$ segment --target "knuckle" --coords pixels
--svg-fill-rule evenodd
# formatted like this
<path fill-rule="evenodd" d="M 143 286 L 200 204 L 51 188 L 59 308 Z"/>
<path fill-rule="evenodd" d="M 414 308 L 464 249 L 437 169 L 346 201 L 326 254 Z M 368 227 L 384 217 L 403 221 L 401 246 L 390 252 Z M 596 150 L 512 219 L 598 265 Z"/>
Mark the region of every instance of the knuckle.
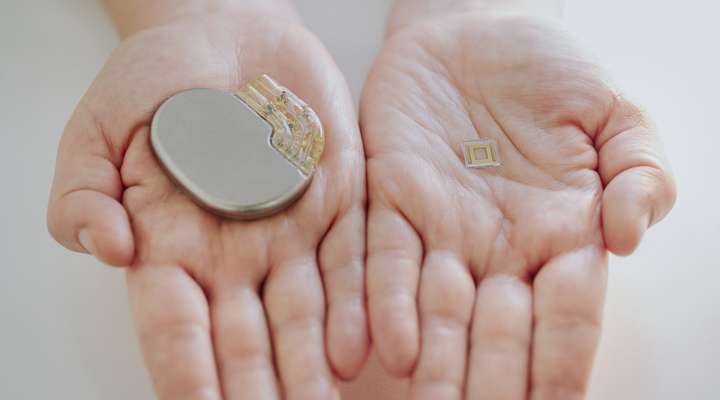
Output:
<path fill-rule="evenodd" d="M 140 326 L 138 334 L 139 340 L 146 348 L 156 348 L 172 346 L 176 344 L 181 344 L 186 345 L 189 343 L 200 342 L 206 340 L 207 334 L 207 327 L 200 323 L 193 321 L 183 319 L 167 320 L 156 319 L 155 323 L 150 323 Z"/>

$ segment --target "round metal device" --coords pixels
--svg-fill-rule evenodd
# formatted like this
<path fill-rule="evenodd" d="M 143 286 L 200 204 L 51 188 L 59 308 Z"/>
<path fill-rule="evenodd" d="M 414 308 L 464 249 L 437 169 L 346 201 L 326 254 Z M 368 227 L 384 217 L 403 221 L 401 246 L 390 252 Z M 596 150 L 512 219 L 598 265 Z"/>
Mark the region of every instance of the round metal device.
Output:
<path fill-rule="evenodd" d="M 250 219 L 264 217 L 280 211 L 294 202 L 306 189 L 313 175 L 304 173 L 284 156 L 271 144 L 272 126 L 238 96 L 220 90 L 210 89 L 193 89 L 178 93 L 164 102 L 154 115 L 151 128 L 151 143 L 157 157 L 171 178 L 201 206 L 218 215 L 239 219 Z"/>

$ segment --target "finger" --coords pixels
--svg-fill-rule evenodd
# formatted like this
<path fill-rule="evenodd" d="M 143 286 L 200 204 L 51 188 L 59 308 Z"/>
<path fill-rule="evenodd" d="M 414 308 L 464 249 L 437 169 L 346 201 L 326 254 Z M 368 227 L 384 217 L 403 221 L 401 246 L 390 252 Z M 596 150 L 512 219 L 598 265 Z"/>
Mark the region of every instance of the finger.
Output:
<path fill-rule="evenodd" d="M 506 276 L 496 276 L 483 279 L 477 290 L 473 317 L 471 339 L 471 347 L 468 367 L 467 400 L 521 400 L 526 399 L 532 323 L 532 293 L 528 284 L 514 277 Z"/>
<path fill-rule="evenodd" d="M 676 189 L 673 176 L 663 154 L 660 141 L 650 123 L 636 107 L 622 100 L 618 100 L 618 104 L 606 127 L 596 140 L 599 151 L 599 171 L 605 186 L 602 209 L 605 240 L 609 250 L 618 255 L 629 255 L 638 245 L 648 227 L 661 220 L 672 209 L 676 196 Z"/>
<path fill-rule="evenodd" d="M 599 337 L 607 276 L 607 255 L 602 249 L 595 247 L 588 247 L 555 257 L 542 268 L 534 279 L 534 330 L 531 375 L 531 400 L 550 400 L 581 399 L 585 397 L 588 382 Z"/>
<path fill-rule="evenodd" d="M 70 250 L 91 253 L 104 263 L 119 266 L 131 265 L 134 253 L 133 237 L 127 213 L 119 201 L 122 195 L 123 187 L 117 166 L 119 162 L 111 147 L 88 114 L 82 111 L 77 111 L 69 123 L 59 145 L 54 181 L 49 202 L 47 219 L 49 232 L 61 244 Z"/>
<path fill-rule="evenodd" d="M 360 209 L 355 209 L 340 217 L 325 237 L 320 252 L 320 262 L 328 305 L 327 331 L 328 355 L 334 369 L 341 378 L 348 379 L 353 378 L 360 372 L 368 353 L 369 342 L 365 310 L 364 291 L 364 253 L 365 249 L 364 212 Z"/>
<path fill-rule="evenodd" d="M 159 400 L 198 399 L 208 400 L 221 398 L 210 332 L 207 301 L 202 290 L 191 277 L 179 267 L 150 267 L 145 266 L 129 270 L 127 275 L 129 294 L 141 348 Z"/>
<path fill-rule="evenodd" d="M 467 267 L 455 256 L 447 252 L 434 251 L 427 254 L 421 274 L 420 293 L 421 347 L 419 360 L 411 384 L 411 398 L 418 400 L 422 399 L 433 400 L 458 400 L 462 398 L 464 384 L 468 339 L 468 326 L 471 319 L 475 289 L 473 280 Z"/>
<path fill-rule="evenodd" d="M 291 400 L 301 399 L 323 400 L 338 399 L 339 395 L 326 358 L 324 346 L 324 300 L 322 284 L 314 258 L 310 256 L 304 258 L 284 261 L 275 266 L 265 285 L 264 300 L 270 324 L 278 372 L 286 399 Z"/>
<path fill-rule="evenodd" d="M 249 287 L 220 289 L 212 298 L 211 311 L 217 361 L 225 400 L 274 400 L 280 398 L 273 362 L 269 333 L 262 303 L 255 290 Z"/>
<path fill-rule="evenodd" d="M 419 330 L 416 300 L 419 278 L 420 264 L 423 251 L 421 241 L 413 227 L 400 215 L 379 205 L 371 204 L 368 221 L 368 245 L 367 266 L 368 304 L 372 337 L 381 363 L 388 372 L 396 376 L 409 376 L 419 354 Z"/>

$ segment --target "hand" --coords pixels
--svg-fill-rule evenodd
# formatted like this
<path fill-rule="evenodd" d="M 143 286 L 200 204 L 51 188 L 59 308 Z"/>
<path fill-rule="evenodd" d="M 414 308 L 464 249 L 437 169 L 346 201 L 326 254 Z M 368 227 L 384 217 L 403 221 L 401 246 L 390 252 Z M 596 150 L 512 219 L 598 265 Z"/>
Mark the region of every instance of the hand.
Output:
<path fill-rule="evenodd" d="M 435 15 L 392 32 L 370 73 L 361 104 L 361 123 L 367 159 L 369 204 L 367 285 L 371 332 L 382 364 L 394 375 L 411 377 L 412 399 L 578 399 L 584 397 L 600 330 L 606 282 L 606 249 L 622 255 L 632 252 L 648 227 L 666 215 L 675 200 L 675 187 L 651 125 L 641 112 L 607 85 L 597 67 L 586 59 L 562 31 L 526 17 L 504 17 L 477 10 L 445 16 Z M 499 168 L 466 169 L 461 150 L 462 141 L 488 137 L 497 141 L 502 162 Z"/>
<path fill-rule="evenodd" d="M 319 42 L 293 19 L 265 15 L 227 14 L 185 17 L 135 34 L 120 45 L 79 104 L 62 137 L 48 216 L 50 231 L 67 248 L 89 252 L 108 264 L 129 265 L 128 286 L 142 349 L 159 399 L 279 399 L 337 399 L 335 377 L 350 378 L 361 369 L 368 347 L 363 295 L 364 229 L 364 159 L 352 101 L 339 70 Z M 148 145 L 149 123 L 155 109 L 172 94 L 193 87 L 212 87 L 230 91 L 266 72 L 307 101 L 323 121 L 326 134 L 325 152 L 309 189 L 295 206 L 272 217 L 248 223 L 217 218 L 195 205 L 166 178 Z"/>

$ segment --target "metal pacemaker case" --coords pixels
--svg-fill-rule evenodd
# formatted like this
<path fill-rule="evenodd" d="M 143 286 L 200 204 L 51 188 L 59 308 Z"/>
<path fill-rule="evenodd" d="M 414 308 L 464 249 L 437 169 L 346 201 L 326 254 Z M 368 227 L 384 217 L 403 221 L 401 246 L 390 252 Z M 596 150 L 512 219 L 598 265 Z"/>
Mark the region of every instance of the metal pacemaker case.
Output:
<path fill-rule="evenodd" d="M 158 159 L 170 177 L 200 205 L 211 212 L 221 216 L 238 219 L 251 219 L 264 217 L 283 210 L 300 197 L 308 187 L 323 151 L 324 141 L 321 123 L 315 113 L 302 100 L 264 75 L 246 84 L 237 94 L 214 89 L 193 89 L 181 92 L 167 99 L 155 113 L 151 126 L 151 145 Z"/>

